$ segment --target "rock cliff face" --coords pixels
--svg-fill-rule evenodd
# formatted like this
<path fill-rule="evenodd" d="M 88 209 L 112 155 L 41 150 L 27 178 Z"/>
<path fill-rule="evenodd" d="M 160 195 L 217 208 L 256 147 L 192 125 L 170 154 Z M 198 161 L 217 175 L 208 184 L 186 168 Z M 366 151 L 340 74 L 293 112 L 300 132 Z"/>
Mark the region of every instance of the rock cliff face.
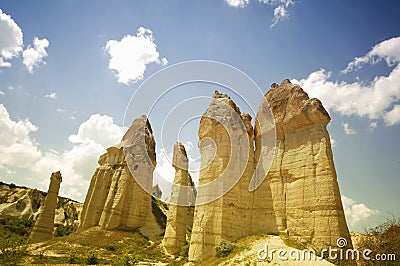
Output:
<path fill-rule="evenodd" d="M 171 197 L 169 207 L 168 205 L 167 221 L 165 233 L 162 244 L 166 252 L 171 255 L 179 254 L 187 240 L 187 232 L 191 230 L 193 222 L 194 208 L 195 197 L 194 188 L 194 184 L 188 172 L 188 160 L 186 151 L 183 145 L 179 142 L 174 145 L 173 160 L 172 164 L 175 169 L 174 185 L 171 192 Z M 189 202 L 186 206 L 185 202 Z"/>
<path fill-rule="evenodd" d="M 309 99 L 308 95 L 297 85 L 291 84 L 289 80 L 284 80 L 280 86 L 274 83 L 265 96 L 268 101 L 275 119 L 276 131 L 276 147 L 274 159 L 266 180 L 269 184 L 271 190 L 276 219 L 279 231 L 287 230 L 288 235 L 298 241 L 316 247 L 325 247 L 329 245 L 335 247 L 337 238 L 344 237 L 351 243 L 342 205 L 333 158 L 329 136 L 326 127 L 330 120 L 330 117 L 318 99 Z M 256 123 L 255 132 L 257 136 L 261 131 L 262 123 Z M 263 147 L 256 147 L 261 149 L 261 155 Z M 262 120 L 262 116 L 256 118 Z"/>
<path fill-rule="evenodd" d="M 82 211 L 81 221 L 81 229 L 84 229 L 95 226 L 100 226 L 105 229 L 138 229 L 145 235 L 150 238 L 159 238 L 164 229 L 157 223 L 153 208 L 157 208 L 157 204 L 152 204 L 152 198 L 151 194 L 153 177 L 153 172 L 156 164 L 155 149 L 155 143 L 150 125 L 145 115 L 135 119 L 120 143 L 107 149 L 107 153 L 101 155 L 98 162 L 100 166 L 96 170 L 92 178 Z"/>
<path fill-rule="evenodd" d="M 50 240 L 53 235 L 55 212 L 57 205 L 58 194 L 62 178 L 60 171 L 52 173 L 51 175 L 49 188 L 42 210 L 39 214 L 32 231 L 28 240 L 32 243 L 40 242 Z"/>
<path fill-rule="evenodd" d="M 330 117 L 318 99 L 309 99 L 308 95 L 297 85 L 291 84 L 289 80 L 284 80 L 280 86 L 274 84 L 264 97 L 269 104 L 263 101 L 257 115 L 254 132 L 251 123 L 251 116 L 240 113 L 239 109 L 227 95 L 216 92 L 208 108 L 202 117 L 199 129 L 199 145 L 201 156 L 201 167 L 198 196 L 196 204 L 193 228 L 189 252 L 189 261 L 200 262 L 206 257 L 211 255 L 214 247 L 222 240 L 234 241 L 241 237 L 259 233 L 271 233 L 286 232 L 292 239 L 315 248 L 325 248 L 329 245 L 335 248 L 337 238 L 345 237 L 351 246 L 351 241 L 344 215 L 332 154 L 329 135 L 326 129 Z M 273 141 L 267 136 L 273 134 Z M 271 123 L 271 119 L 275 119 L 275 125 Z M 270 106 L 272 113 L 267 111 Z"/>

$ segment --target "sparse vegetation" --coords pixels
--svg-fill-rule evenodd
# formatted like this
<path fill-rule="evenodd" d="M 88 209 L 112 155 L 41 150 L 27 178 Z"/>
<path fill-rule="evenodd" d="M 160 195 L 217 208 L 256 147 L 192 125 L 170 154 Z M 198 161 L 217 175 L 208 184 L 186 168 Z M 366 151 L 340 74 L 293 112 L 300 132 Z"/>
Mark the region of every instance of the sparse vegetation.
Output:
<path fill-rule="evenodd" d="M 68 235 L 75 231 L 75 227 L 71 225 L 66 225 L 56 223 L 54 226 L 55 226 L 54 236 L 56 237 L 60 237 Z"/>
<path fill-rule="evenodd" d="M 218 258 L 226 257 L 227 256 L 235 249 L 236 245 L 235 243 L 226 240 L 222 240 L 218 245 L 214 247 L 214 256 Z"/>
<path fill-rule="evenodd" d="M 87 253 L 86 258 L 86 263 L 90 265 L 94 265 L 99 264 L 99 260 L 98 255 L 96 251 L 91 250 Z"/>
<path fill-rule="evenodd" d="M 79 258 L 78 257 L 76 249 L 71 249 L 68 254 L 68 263 L 72 264 L 76 264 L 77 263 Z"/>
<path fill-rule="evenodd" d="M 189 249 L 189 243 L 186 243 L 182 248 L 179 254 L 179 255 L 185 259 L 189 258 L 188 257 Z"/>
<path fill-rule="evenodd" d="M 116 258 L 113 262 L 113 265 L 118 266 L 125 266 L 136 265 L 141 259 L 139 255 L 135 254 L 130 254 L 126 253 L 122 256 L 120 256 Z"/>
<path fill-rule="evenodd" d="M 373 260 L 366 261 L 364 260 L 360 261 L 360 265 L 398 265 L 400 257 L 400 219 L 393 216 L 386 218 L 386 221 L 379 225 L 373 228 L 367 229 L 364 236 L 361 237 L 358 243 L 358 249 L 361 250 L 369 249 L 373 252 L 369 255 Z M 376 254 L 380 254 L 377 256 L 385 256 L 386 260 L 380 260 L 375 259 Z M 388 256 L 393 253 L 395 257 L 395 261 L 392 260 L 388 260 Z"/>
<path fill-rule="evenodd" d="M 6 215 L 4 215 L 0 217 L 0 227 L 1 227 L 12 233 L 16 234 L 20 236 L 28 236 L 30 233 L 32 229 L 33 225 L 33 221 L 31 220 L 25 220 L 17 217 Z"/>
<path fill-rule="evenodd" d="M 10 234 L 8 235 L 2 236 L 0 239 L 0 264 L 3 265 L 17 265 L 27 253 L 26 252 L 26 247 L 27 249 L 26 243 L 27 241 L 25 237 L 22 237 L 14 234 Z"/>

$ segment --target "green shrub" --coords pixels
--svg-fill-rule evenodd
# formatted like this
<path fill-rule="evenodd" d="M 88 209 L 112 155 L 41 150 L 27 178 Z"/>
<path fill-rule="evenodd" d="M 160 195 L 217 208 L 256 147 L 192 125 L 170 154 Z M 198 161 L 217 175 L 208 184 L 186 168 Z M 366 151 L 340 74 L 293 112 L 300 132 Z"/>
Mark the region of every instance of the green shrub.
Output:
<path fill-rule="evenodd" d="M 189 249 L 189 245 L 187 242 L 182 248 L 179 254 L 180 256 L 184 258 L 188 258 Z"/>
<path fill-rule="evenodd" d="M 56 237 L 60 237 L 65 236 L 71 234 L 74 230 L 74 226 L 70 225 L 65 226 L 62 224 L 55 223 L 55 229 L 54 236 Z"/>
<path fill-rule="evenodd" d="M 122 256 L 120 256 L 116 258 L 113 262 L 113 265 L 116 266 L 126 266 L 135 265 L 140 262 L 140 258 L 139 256 L 135 254 L 131 255 L 127 253 L 126 253 Z"/>
<path fill-rule="evenodd" d="M 23 237 L 17 236 L 13 234 L 8 234 L 10 235 L 2 236 L 0 239 L 0 264 L 3 265 L 17 265 L 27 253 L 26 251 L 27 247 L 26 242 L 27 244 L 27 239 Z"/>
<path fill-rule="evenodd" d="M 18 234 L 20 236 L 27 236 L 31 232 L 33 225 L 33 221 L 31 220 L 24 220 L 20 218 L 12 216 L 7 215 L 3 215 L 5 216 L 0 217 L 0 226 L 8 230 L 12 233 Z"/>
<path fill-rule="evenodd" d="M 218 245 L 214 247 L 214 256 L 218 258 L 225 257 L 229 255 L 233 250 L 236 246 L 236 244 L 226 240 L 222 240 Z"/>
<path fill-rule="evenodd" d="M 99 263 L 99 261 L 97 253 L 94 251 L 89 251 L 86 257 L 86 263 L 90 265 L 100 264 Z"/>
<path fill-rule="evenodd" d="M 76 249 L 71 249 L 68 253 L 68 263 L 70 264 L 74 264 L 78 263 L 78 257 Z"/>

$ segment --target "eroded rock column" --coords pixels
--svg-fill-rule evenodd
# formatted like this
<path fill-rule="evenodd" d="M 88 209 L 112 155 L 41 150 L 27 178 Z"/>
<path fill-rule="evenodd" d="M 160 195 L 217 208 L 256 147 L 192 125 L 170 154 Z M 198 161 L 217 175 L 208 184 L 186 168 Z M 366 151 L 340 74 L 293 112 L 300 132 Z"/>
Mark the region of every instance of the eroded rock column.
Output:
<path fill-rule="evenodd" d="M 150 124 L 145 115 L 135 119 L 120 143 L 108 148 L 106 153 L 100 156 L 99 162 L 100 166 L 96 171 L 92 178 L 91 184 L 85 200 L 81 221 L 82 221 L 81 229 L 83 229 L 95 226 L 100 226 L 105 229 L 138 229 L 145 235 L 153 239 L 159 238 L 163 231 L 153 213 L 153 209 L 158 207 L 152 203 L 151 190 L 152 192 L 153 172 L 156 164 L 155 143 Z M 165 217 L 158 217 L 158 220 L 163 220 Z"/>
<path fill-rule="evenodd" d="M 215 92 L 209 107 L 201 118 L 199 130 L 199 145 L 201 156 L 201 167 L 198 194 L 196 201 L 194 220 L 189 253 L 189 261 L 200 262 L 206 257 L 212 256 L 214 246 L 218 245 L 222 239 L 233 241 L 243 236 L 249 235 L 251 230 L 251 216 L 252 196 L 248 189 L 249 183 L 253 175 L 254 162 L 253 129 L 251 125 L 251 117 L 242 113 L 228 95 Z"/>
<path fill-rule="evenodd" d="M 275 119 L 277 139 L 274 160 L 266 179 L 270 184 L 279 231 L 287 231 L 288 235 L 297 241 L 317 247 L 325 248 L 328 244 L 335 247 L 337 238 L 344 237 L 351 243 L 342 205 L 333 158 L 329 136 L 326 127 L 330 120 L 329 115 L 317 98 L 310 99 L 307 94 L 297 85 L 293 84 L 288 80 L 284 80 L 281 85 L 274 84 L 265 96 L 271 107 Z"/>
<path fill-rule="evenodd" d="M 51 174 L 50 183 L 46 198 L 42 210 L 39 214 L 34 226 L 30 235 L 29 241 L 32 243 L 40 242 L 50 240 L 53 235 L 54 225 L 55 211 L 57 206 L 58 194 L 62 180 L 61 173 L 58 171 Z"/>
<path fill-rule="evenodd" d="M 185 147 L 179 142 L 174 145 L 173 158 L 172 164 L 175 169 L 175 173 L 174 184 L 171 192 L 171 196 L 167 218 L 167 223 L 165 233 L 162 244 L 166 252 L 171 255 L 177 255 L 181 251 L 183 246 L 186 244 L 186 240 L 188 228 L 192 228 L 193 218 L 193 209 L 195 198 L 195 194 L 193 193 L 194 185 L 192 180 L 188 172 L 188 160 Z"/>

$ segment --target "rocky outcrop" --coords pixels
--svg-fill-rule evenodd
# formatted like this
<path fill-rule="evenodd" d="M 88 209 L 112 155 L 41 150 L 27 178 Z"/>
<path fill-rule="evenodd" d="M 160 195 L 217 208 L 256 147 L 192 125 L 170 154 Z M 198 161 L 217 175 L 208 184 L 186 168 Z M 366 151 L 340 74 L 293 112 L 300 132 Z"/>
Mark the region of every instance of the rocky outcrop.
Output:
<path fill-rule="evenodd" d="M 17 186 L 13 184 L 7 184 L 0 182 L 0 217 L 4 218 L 7 217 L 12 216 L 25 221 L 30 224 L 34 224 L 38 217 L 39 213 L 43 212 L 44 204 L 47 193 L 38 190 L 25 187 Z M 62 197 L 58 197 L 55 213 L 53 235 L 60 236 L 74 232 L 78 227 L 80 223 L 79 219 L 82 208 L 82 203 L 77 202 L 67 198 Z"/>
<path fill-rule="evenodd" d="M 189 254 L 189 261 L 201 261 L 204 257 L 209 256 L 213 253 L 213 247 L 219 244 L 221 240 L 234 241 L 238 238 L 252 234 L 253 212 L 253 200 L 254 192 L 249 191 L 249 183 L 253 176 L 254 168 L 254 134 L 250 115 L 242 114 L 239 109 L 229 96 L 215 92 L 209 107 L 201 118 L 199 130 L 199 145 L 201 156 L 201 167 L 194 219 Z M 265 224 L 265 232 L 270 230 L 277 231 Z"/>
<path fill-rule="evenodd" d="M 284 80 L 281 85 L 273 84 L 265 96 L 271 108 L 275 119 L 276 133 L 276 146 L 274 159 L 266 180 L 270 185 L 277 224 L 280 231 L 286 231 L 291 238 L 314 247 L 325 247 L 329 245 L 335 247 L 337 238 L 344 237 L 351 243 L 342 205 L 333 158 L 329 136 L 326 127 L 330 120 L 329 115 L 317 98 L 309 99 L 308 95 L 301 89 L 299 85 L 293 84 L 288 80 Z M 256 139 L 262 130 L 263 123 L 256 123 L 255 129 Z M 257 119 L 263 120 L 262 114 L 258 113 Z M 257 148 L 263 153 L 262 146 Z M 265 159 L 261 156 L 261 162 Z"/>
<path fill-rule="evenodd" d="M 157 208 L 157 205 L 153 204 L 151 195 L 153 178 L 153 172 L 156 164 L 155 149 L 155 143 L 150 124 L 145 116 L 141 116 L 133 121 L 131 126 L 122 139 L 121 143 L 108 148 L 106 153 L 100 156 L 98 162 L 100 166 L 96 170 L 92 178 L 82 211 L 82 222 L 81 229 L 84 229 L 95 226 L 100 226 L 105 229 L 138 229 L 145 235 L 150 238 L 159 238 L 163 231 L 162 226 L 158 224 L 152 208 Z"/>
<path fill-rule="evenodd" d="M 174 145 L 173 158 L 172 164 L 175 169 L 175 176 L 171 194 L 170 203 L 168 207 L 167 221 L 165 233 L 162 244 L 167 254 L 176 255 L 180 253 L 187 241 L 187 232 L 191 230 L 193 222 L 194 208 L 195 197 L 194 188 L 194 184 L 188 172 L 188 160 L 186 151 L 183 145 L 179 142 Z"/>
<path fill-rule="evenodd" d="M 32 243 L 40 242 L 52 239 L 54 224 L 55 212 L 57 205 L 58 194 L 62 178 L 60 171 L 52 173 L 50 179 L 50 183 L 48 192 L 42 210 L 39 214 L 32 231 L 28 240 Z"/>

